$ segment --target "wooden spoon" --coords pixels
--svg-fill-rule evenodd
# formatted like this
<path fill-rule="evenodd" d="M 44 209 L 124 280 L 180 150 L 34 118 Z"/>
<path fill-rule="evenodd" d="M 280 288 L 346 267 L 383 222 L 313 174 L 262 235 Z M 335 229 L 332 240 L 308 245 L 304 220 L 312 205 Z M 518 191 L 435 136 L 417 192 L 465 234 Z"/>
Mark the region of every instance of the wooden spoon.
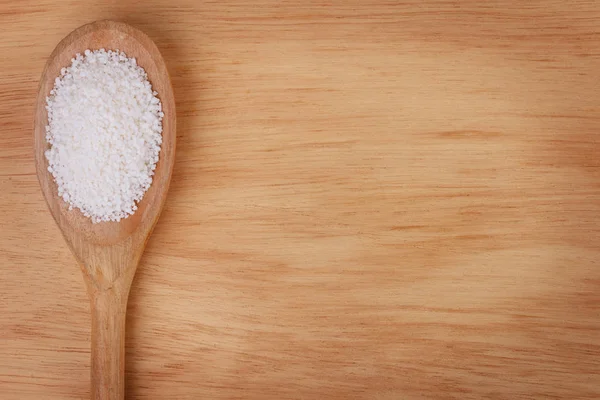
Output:
<path fill-rule="evenodd" d="M 81 267 L 91 304 L 92 333 L 91 344 L 91 398 L 97 400 L 119 400 L 124 398 L 124 349 L 126 310 L 128 296 L 134 275 L 145 245 L 162 209 L 166 197 L 174 162 L 176 135 L 176 116 L 174 99 L 167 68 L 156 46 L 148 36 L 127 24 L 110 21 L 99 21 L 78 28 L 61 41 L 50 56 L 41 78 L 35 113 L 34 140 L 37 175 L 47 204 L 67 243 Z M 47 169 L 48 165 L 44 153 L 48 147 L 45 137 L 45 127 L 47 123 L 46 99 L 61 68 L 70 65 L 71 58 L 87 49 L 120 49 L 130 57 L 135 57 L 139 65 L 144 68 L 153 87 L 157 91 L 163 107 L 163 141 L 152 185 L 142 199 L 135 214 L 118 222 L 106 222 L 94 224 L 77 210 L 69 211 L 67 205 L 58 197 L 56 184 Z"/>

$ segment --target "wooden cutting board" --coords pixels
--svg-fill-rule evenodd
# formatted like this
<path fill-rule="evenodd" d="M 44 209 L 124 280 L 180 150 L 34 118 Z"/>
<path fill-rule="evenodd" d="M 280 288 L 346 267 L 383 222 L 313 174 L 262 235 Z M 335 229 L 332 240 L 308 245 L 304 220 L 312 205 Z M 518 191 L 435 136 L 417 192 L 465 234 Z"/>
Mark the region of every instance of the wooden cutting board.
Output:
<path fill-rule="evenodd" d="M 81 275 L 44 203 L 36 178 L 33 160 L 33 107 L 39 78 L 47 57 L 61 38 L 83 23 L 107 18 L 125 21 L 145 31 L 158 44 L 171 72 L 178 112 L 177 159 L 167 204 L 136 275 L 129 303 L 127 326 L 126 399 L 599 399 L 600 391 L 600 3 L 593 1 L 285 1 L 225 2 L 162 0 L 105 2 L 101 1 L 0 1 L 0 246 L 0 399 L 84 399 L 89 397 L 89 309 Z"/>

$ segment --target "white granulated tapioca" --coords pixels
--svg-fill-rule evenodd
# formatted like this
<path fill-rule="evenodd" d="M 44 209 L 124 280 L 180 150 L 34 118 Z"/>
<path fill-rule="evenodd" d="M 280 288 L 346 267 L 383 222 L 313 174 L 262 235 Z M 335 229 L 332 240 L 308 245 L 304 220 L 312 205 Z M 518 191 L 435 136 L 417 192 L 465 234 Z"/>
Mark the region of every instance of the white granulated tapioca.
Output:
<path fill-rule="evenodd" d="M 128 58 L 124 52 L 101 49 L 93 51 L 86 50 L 83 55 L 77 54 L 69 67 L 62 69 L 47 100 L 48 124 L 46 128 L 46 138 L 51 147 L 44 153 L 49 163 L 48 169 L 58 186 L 58 193 L 71 208 L 77 208 L 94 222 L 118 221 L 133 214 L 137 208 L 137 204 L 151 185 L 162 142 L 162 119 L 164 115 L 157 94 L 152 88 L 144 69 L 137 65 L 135 58 Z"/>

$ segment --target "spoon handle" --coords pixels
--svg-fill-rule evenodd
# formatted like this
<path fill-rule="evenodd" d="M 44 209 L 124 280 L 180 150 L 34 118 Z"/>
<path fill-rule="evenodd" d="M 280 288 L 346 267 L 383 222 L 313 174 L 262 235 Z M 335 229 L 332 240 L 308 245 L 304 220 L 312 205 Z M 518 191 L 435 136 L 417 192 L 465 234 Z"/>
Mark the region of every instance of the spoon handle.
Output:
<path fill-rule="evenodd" d="M 91 400 L 124 400 L 124 368 L 125 354 L 124 350 L 125 338 L 125 327 L 128 290 L 124 291 L 117 290 L 113 287 L 108 289 L 90 294 L 92 323 L 91 354 Z"/>

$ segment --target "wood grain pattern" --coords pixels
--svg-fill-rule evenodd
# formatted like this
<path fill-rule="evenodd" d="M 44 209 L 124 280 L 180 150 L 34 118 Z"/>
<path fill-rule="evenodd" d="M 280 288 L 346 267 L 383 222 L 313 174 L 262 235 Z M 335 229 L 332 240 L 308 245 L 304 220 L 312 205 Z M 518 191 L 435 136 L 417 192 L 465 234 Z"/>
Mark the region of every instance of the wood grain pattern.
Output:
<path fill-rule="evenodd" d="M 36 103 L 34 127 L 34 146 L 36 173 L 49 209 L 63 236 L 81 268 L 90 301 L 92 325 L 91 338 L 91 400 L 120 400 L 124 399 L 125 331 L 127 301 L 134 276 L 149 236 L 157 221 L 166 199 L 174 163 L 176 131 L 176 114 L 173 92 L 166 66 L 158 49 L 149 37 L 139 30 L 121 22 L 105 20 L 91 23 L 78 28 L 65 37 L 56 47 L 50 56 L 42 74 Z M 162 145 L 152 184 L 139 203 L 135 214 L 118 222 L 93 223 L 77 209 L 71 210 L 58 194 L 58 188 L 48 168 L 48 162 L 44 154 L 50 147 L 46 140 L 46 127 L 48 123 L 46 100 L 62 68 L 69 66 L 74 55 L 83 53 L 88 49 L 118 49 L 137 60 L 137 64 L 144 68 L 153 90 L 158 91 L 164 116 L 162 123 Z"/>
<path fill-rule="evenodd" d="M 81 399 L 89 396 L 90 315 L 79 272 L 46 207 L 35 177 L 31 131 L 37 84 L 48 54 L 69 31 L 87 22 L 106 18 L 125 21 L 147 33 L 159 47 L 171 75 L 177 107 L 177 154 L 169 196 L 134 279 L 128 306 L 126 348 L 126 399 L 596 399 L 600 397 L 600 97 L 600 4 L 593 1 L 329 1 L 117 1 L 0 1 L 0 47 L 5 55 L 0 60 L 0 393 L 1 399 Z"/>

